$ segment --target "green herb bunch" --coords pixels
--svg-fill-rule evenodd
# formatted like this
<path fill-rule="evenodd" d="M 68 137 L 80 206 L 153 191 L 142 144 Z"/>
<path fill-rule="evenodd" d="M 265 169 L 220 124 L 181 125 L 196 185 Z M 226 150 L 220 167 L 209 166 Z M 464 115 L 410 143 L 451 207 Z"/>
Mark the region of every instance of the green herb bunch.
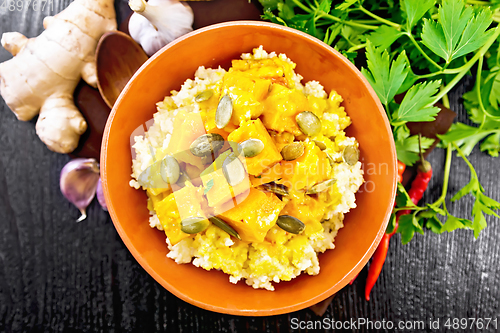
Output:
<path fill-rule="evenodd" d="M 332 46 L 354 63 L 361 50 L 365 50 L 366 61 L 360 70 L 373 88 L 384 106 L 393 130 L 398 159 L 407 165 L 412 165 L 419 160 L 419 140 L 417 135 L 410 135 L 407 122 L 429 122 L 435 120 L 440 109 L 434 105 L 439 101 L 449 108 L 447 93 L 466 75 L 474 71 L 476 81 L 473 89 L 463 95 L 465 107 L 474 126 L 458 122 L 453 124 L 448 133 L 438 136 L 441 140 L 440 147 L 447 149 L 442 195 L 433 203 L 420 207 L 413 204 L 403 186 L 398 186 L 397 204 L 387 232 L 391 232 L 395 226 L 395 213 L 401 210 L 410 210 L 411 214 L 401 216 L 398 229 L 404 243 L 410 242 L 416 232 L 423 234 L 425 227 L 436 233 L 449 232 L 459 229 L 472 229 L 476 238 L 486 226 L 485 214 L 499 217 L 495 211 L 500 209 L 500 203 L 486 196 L 474 168 L 467 158 L 476 145 L 492 156 L 498 157 L 500 150 L 500 36 L 500 0 L 487 1 L 475 0 L 401 0 L 348 0 L 335 2 L 331 0 L 259 0 L 264 8 L 264 19 L 306 32 Z M 446 198 L 453 150 L 470 166 L 471 181 L 451 198 L 452 203 L 471 193 L 475 199 L 470 218 L 461 218 L 451 215 L 446 206 Z M 434 139 L 422 137 L 421 145 L 424 150 L 433 145 Z M 395 102 L 395 95 L 406 93 L 399 104 Z"/>

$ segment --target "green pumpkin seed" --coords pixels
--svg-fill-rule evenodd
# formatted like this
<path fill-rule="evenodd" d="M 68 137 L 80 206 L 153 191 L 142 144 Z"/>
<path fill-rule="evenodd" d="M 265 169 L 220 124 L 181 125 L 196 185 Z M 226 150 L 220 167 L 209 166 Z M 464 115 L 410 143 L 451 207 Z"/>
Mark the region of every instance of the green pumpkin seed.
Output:
<path fill-rule="evenodd" d="M 298 125 L 300 130 L 305 134 L 309 136 L 313 136 L 321 132 L 321 122 L 319 118 L 312 112 L 308 111 L 305 111 L 300 113 L 296 116 L 296 121 Z"/>
<path fill-rule="evenodd" d="M 170 184 L 175 184 L 178 180 L 180 176 L 180 168 L 179 164 L 175 158 L 172 156 L 168 155 L 166 156 L 165 156 L 161 162 L 160 169 L 160 174 L 162 179 L 166 182 Z"/>
<path fill-rule="evenodd" d="M 276 223 L 282 229 L 290 233 L 296 234 L 300 234 L 305 229 L 305 225 L 303 222 L 296 218 L 288 215 L 283 215 L 279 216 Z"/>
<path fill-rule="evenodd" d="M 181 230 L 186 233 L 191 234 L 195 234 L 203 231 L 209 226 L 209 222 L 206 218 L 202 217 L 188 217 L 190 218 L 183 219 L 181 222 Z"/>
<path fill-rule="evenodd" d="M 238 145 L 238 153 L 244 155 L 242 156 L 250 158 L 256 156 L 262 152 L 264 148 L 264 144 L 261 140 L 252 138 L 249 139 L 242 142 Z"/>
<path fill-rule="evenodd" d="M 327 148 L 326 144 L 320 141 L 314 140 L 313 141 L 318 147 L 321 151 L 324 151 L 326 148 L 327 150 Z"/>
<path fill-rule="evenodd" d="M 192 154 L 198 157 L 201 157 L 210 155 L 215 154 L 223 147 L 224 143 L 224 138 L 220 135 L 216 133 L 211 133 L 202 135 L 193 141 L 190 147 L 190 150 Z"/>
<path fill-rule="evenodd" d="M 206 90 L 202 92 L 195 96 L 195 102 L 201 102 L 209 100 L 213 95 L 214 94 L 213 90 L 209 89 L 211 90 Z"/>
<path fill-rule="evenodd" d="M 230 186 L 236 186 L 244 180 L 246 175 L 246 171 L 242 163 L 234 154 L 230 154 L 224 161 L 222 166 L 222 170 L 225 177 Z"/>
<path fill-rule="evenodd" d="M 221 129 L 225 127 L 229 122 L 232 116 L 233 110 L 233 106 L 231 97 L 227 94 L 226 93 L 221 99 L 218 104 L 215 115 L 215 123 L 217 127 L 217 128 Z"/>
<path fill-rule="evenodd" d="M 359 161 L 359 157 L 360 153 L 358 148 L 357 147 L 353 145 L 348 145 L 350 146 L 345 147 L 342 154 L 344 162 L 345 162 L 349 165 L 354 165 Z"/>
<path fill-rule="evenodd" d="M 303 155 L 304 151 L 304 146 L 302 143 L 298 142 L 294 142 L 292 143 L 287 145 L 282 148 L 281 153 L 282 156 L 284 160 L 289 161 L 294 160 L 298 158 Z"/>
<path fill-rule="evenodd" d="M 327 152 L 325 152 L 328 160 L 329 160 L 330 165 L 332 168 L 335 164 L 335 161 L 333 157 Z"/>
<path fill-rule="evenodd" d="M 215 225 L 230 235 L 240 240 L 241 240 L 241 238 L 239 234 L 230 226 L 223 221 L 223 220 L 215 216 L 208 219 Z"/>
<path fill-rule="evenodd" d="M 289 194 L 288 188 L 286 186 L 272 182 L 273 183 L 269 183 L 261 184 L 261 188 L 267 191 L 284 196 L 288 196 Z"/>
<path fill-rule="evenodd" d="M 323 182 L 317 184 L 311 187 L 306 193 L 309 194 L 314 194 L 319 193 L 325 191 L 330 187 L 336 182 L 336 179 L 330 179 Z"/>

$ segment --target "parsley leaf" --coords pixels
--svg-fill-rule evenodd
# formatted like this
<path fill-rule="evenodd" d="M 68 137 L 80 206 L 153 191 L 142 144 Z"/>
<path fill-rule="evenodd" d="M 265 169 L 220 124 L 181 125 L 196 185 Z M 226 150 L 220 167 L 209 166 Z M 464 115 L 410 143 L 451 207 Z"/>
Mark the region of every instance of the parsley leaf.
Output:
<path fill-rule="evenodd" d="M 411 199 L 405 188 L 402 184 L 398 182 L 397 186 L 396 205 L 398 207 L 416 207 L 412 200 Z"/>
<path fill-rule="evenodd" d="M 430 81 L 423 83 L 416 84 L 409 89 L 404 98 L 392 121 L 395 124 L 402 122 L 433 121 L 440 109 L 437 107 L 427 105 L 432 102 L 434 96 L 440 87 L 441 81 L 437 80 L 438 81 Z"/>
<path fill-rule="evenodd" d="M 361 71 L 373 88 L 384 105 L 387 105 L 394 97 L 404 81 L 408 72 L 408 68 L 406 67 L 407 59 L 406 55 L 404 51 L 394 60 L 390 64 L 389 55 L 387 50 L 381 51 L 381 48 L 375 48 L 372 43 L 368 40 L 366 49 L 367 55 L 367 62 L 368 70 L 362 68 Z"/>
<path fill-rule="evenodd" d="M 415 232 L 422 234 L 424 234 L 423 228 L 420 224 L 419 220 L 416 218 L 415 214 L 407 214 L 405 215 L 401 215 L 399 219 L 399 224 L 397 232 L 401 234 L 401 239 L 403 244 L 410 242 L 413 237 Z"/>
<path fill-rule="evenodd" d="M 488 152 L 488 154 L 494 157 L 498 157 L 499 156 L 500 148 L 500 131 L 499 133 L 493 134 L 489 136 L 486 140 L 484 140 L 480 146 L 480 150 Z"/>
<path fill-rule="evenodd" d="M 419 159 L 419 153 L 418 136 L 414 135 L 403 139 L 396 140 L 395 143 L 397 154 L 398 160 L 409 166 L 414 165 Z M 424 150 L 429 148 L 433 144 L 435 140 L 430 138 L 422 137 L 421 141 L 422 149 Z"/>
<path fill-rule="evenodd" d="M 459 218 L 452 215 L 448 215 L 448 216 L 445 223 L 443 224 L 442 229 L 443 231 L 450 232 L 454 231 L 458 229 L 472 229 L 472 225 L 471 221 L 463 218 Z"/>
<path fill-rule="evenodd" d="M 483 129 L 471 126 L 461 123 L 454 123 L 446 134 L 438 136 L 445 144 L 453 142 L 459 146 L 462 150 L 465 156 L 469 156 L 474 147 L 483 139 L 489 135 L 500 131 L 500 129 L 496 130 Z"/>
<path fill-rule="evenodd" d="M 418 217 L 422 219 L 426 219 L 425 226 L 433 232 L 439 234 L 443 232 L 443 225 L 439 219 L 437 217 L 437 212 L 432 210 L 430 211 L 425 211 L 421 213 L 418 214 Z"/>
<path fill-rule="evenodd" d="M 390 218 L 386 231 L 387 234 L 391 234 L 394 230 L 396 227 L 396 214 L 392 213 L 390 217 Z"/>
<path fill-rule="evenodd" d="M 475 198 L 474 204 L 472 210 L 473 221 L 472 222 L 472 227 L 474 231 L 474 235 L 477 240 L 479 234 L 487 225 L 487 223 L 484 214 L 493 215 L 499 218 L 499 215 L 493 211 L 500 209 L 500 203 L 489 197 L 484 194 L 484 189 L 479 182 L 477 174 L 471 163 L 467 159 L 459 147 L 455 145 L 456 150 L 465 161 L 469 167 L 471 175 L 470 181 L 452 197 L 451 201 L 457 201 L 470 192 Z"/>
<path fill-rule="evenodd" d="M 490 10 L 486 8 L 477 10 L 475 15 L 471 7 L 465 7 L 464 1 L 448 0 L 444 0 L 438 11 L 438 21 L 424 19 L 424 22 L 421 37 L 423 44 L 436 54 L 445 60 L 448 65 L 452 60 L 476 50 L 486 42 L 493 33 L 492 29 L 486 32 L 492 21 L 492 14 Z"/>
<path fill-rule="evenodd" d="M 401 9 L 405 12 L 407 17 L 406 29 L 409 33 L 415 25 L 423 16 L 428 11 L 435 6 L 436 0 L 401 0 Z"/>
<path fill-rule="evenodd" d="M 368 38 L 373 45 L 383 50 L 387 49 L 400 37 L 404 35 L 404 33 L 392 27 L 386 25 L 382 25 L 368 36 Z"/>
<path fill-rule="evenodd" d="M 491 11 L 487 7 L 478 13 L 471 21 L 469 21 L 463 32 L 462 36 L 458 45 L 455 49 L 452 60 L 476 50 L 484 44 L 490 37 L 493 33 L 493 28 L 486 32 L 486 30 L 490 25 L 492 21 L 492 15 Z"/>

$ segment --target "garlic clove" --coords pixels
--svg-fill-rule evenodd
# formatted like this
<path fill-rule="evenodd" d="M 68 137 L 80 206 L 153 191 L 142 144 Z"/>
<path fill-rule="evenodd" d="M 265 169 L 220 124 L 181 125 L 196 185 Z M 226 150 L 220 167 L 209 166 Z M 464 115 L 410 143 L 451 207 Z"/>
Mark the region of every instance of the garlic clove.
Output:
<path fill-rule="evenodd" d="M 97 186 L 96 195 L 99 203 L 104 211 L 108 211 L 104 196 L 103 191 L 102 185 L 101 178 L 99 178 Z"/>
<path fill-rule="evenodd" d="M 81 211 L 81 215 L 77 222 L 84 220 L 87 216 L 86 209 L 94 197 L 95 195 L 99 179 L 99 166 L 96 160 L 92 158 L 77 158 L 67 163 L 60 172 L 60 188 L 63 195 Z"/>

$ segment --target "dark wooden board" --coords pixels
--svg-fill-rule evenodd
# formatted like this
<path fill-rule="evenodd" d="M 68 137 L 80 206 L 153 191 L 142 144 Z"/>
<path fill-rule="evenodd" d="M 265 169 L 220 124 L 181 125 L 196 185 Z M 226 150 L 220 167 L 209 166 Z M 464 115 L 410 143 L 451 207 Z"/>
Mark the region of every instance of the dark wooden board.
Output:
<path fill-rule="evenodd" d="M 232 316 L 214 313 L 197 308 L 180 300 L 164 289 L 145 272 L 130 254 L 118 236 L 107 213 L 101 210 L 96 201 L 90 205 L 88 219 L 80 224 L 74 223 L 80 214 L 60 193 L 58 182 L 60 170 L 71 157 L 50 152 L 35 134 L 34 122 L 19 122 L 1 99 L 0 102 L 0 245 L 0 332 L 286 332 L 291 330 L 292 320 L 322 320 L 307 309 L 285 315 L 260 318 Z M 498 219 L 487 217 L 488 227 L 476 241 L 470 231 L 459 231 L 451 234 L 418 236 L 407 246 L 400 245 L 398 234 L 392 241 L 387 260 L 379 280 L 372 292 L 372 301 L 366 302 L 363 297 L 366 268 L 362 271 L 355 283 L 336 294 L 324 317 L 330 320 L 356 320 L 361 317 L 373 321 L 425 321 L 427 330 L 429 319 L 440 319 L 442 329 L 446 318 L 485 317 L 500 318 L 500 245 L 498 238 L 500 227 Z M 0 11 L 0 32 L 19 31 L 30 37 L 38 35 L 42 30 L 42 17 L 66 7 L 70 0 L 54 0 L 54 10 L 10 12 Z M 498 170 L 499 161 L 476 150 L 470 157 L 489 196 L 500 201 Z M 429 157 L 436 175 L 423 199 L 427 202 L 434 201 L 440 194 L 445 152 L 436 148 Z M 468 167 L 458 158 L 453 158 L 449 192 L 451 196 L 469 180 Z M 458 113 L 458 119 L 464 121 L 466 116 L 459 96 L 472 86 L 467 78 L 450 96 L 451 108 Z M 473 206 L 469 198 L 459 205 L 447 203 L 453 215 L 466 216 Z M 10 55 L 0 47 L 0 62 L 9 59 Z M 369 331 L 363 326 L 354 331 Z"/>

